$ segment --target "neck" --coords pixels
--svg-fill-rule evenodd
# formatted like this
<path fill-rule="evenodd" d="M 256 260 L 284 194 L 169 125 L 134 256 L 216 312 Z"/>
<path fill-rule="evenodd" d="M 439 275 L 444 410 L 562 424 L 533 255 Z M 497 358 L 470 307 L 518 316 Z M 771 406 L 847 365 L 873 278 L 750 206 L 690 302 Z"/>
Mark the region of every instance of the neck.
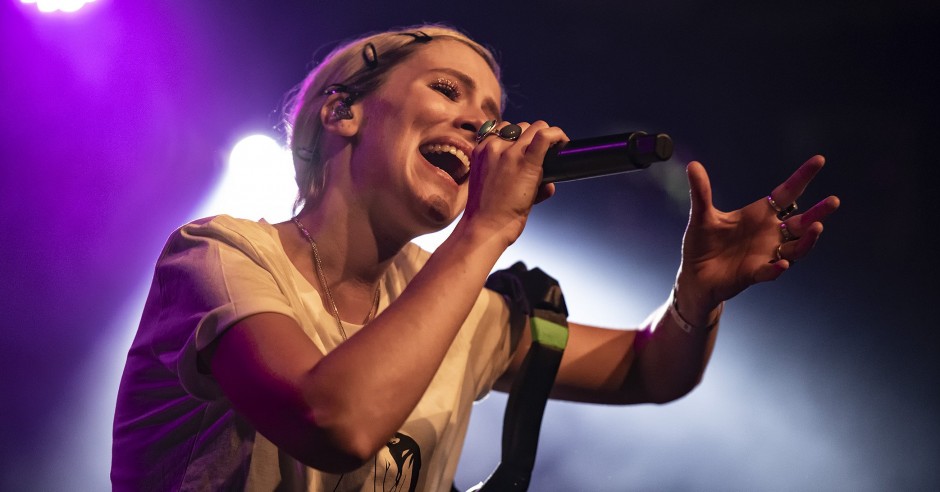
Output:
<path fill-rule="evenodd" d="M 366 287 L 374 286 L 383 276 L 390 263 L 408 240 L 395 240 L 384 235 L 380 229 L 374 226 L 365 207 L 359 206 L 342 193 L 332 192 L 328 187 L 322 196 L 307 204 L 297 217 L 310 233 L 317 244 L 323 267 L 331 283 L 330 287 L 336 289 L 348 284 L 359 285 Z"/>
<path fill-rule="evenodd" d="M 336 318 L 338 328 L 345 339 L 346 335 L 339 318 L 358 324 L 369 323 L 378 307 L 380 280 L 391 260 L 377 261 L 375 242 L 362 241 L 362 245 L 374 245 L 370 247 L 353 247 L 356 242 L 351 240 L 351 236 L 341 225 L 349 222 L 329 220 L 330 214 L 324 214 L 314 207 L 306 207 L 304 211 L 290 221 L 277 225 L 286 236 L 282 235 L 282 244 L 288 256 L 297 268 L 318 291 L 325 308 Z M 347 217 L 344 215 L 333 215 L 333 217 Z M 336 237 L 330 238 L 331 230 Z"/>

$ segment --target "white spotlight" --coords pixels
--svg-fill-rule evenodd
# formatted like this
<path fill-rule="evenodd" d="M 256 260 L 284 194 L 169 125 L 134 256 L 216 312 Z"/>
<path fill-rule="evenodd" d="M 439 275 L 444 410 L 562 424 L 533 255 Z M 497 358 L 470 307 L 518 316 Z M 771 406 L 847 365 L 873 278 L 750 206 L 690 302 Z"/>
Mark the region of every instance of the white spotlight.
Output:
<path fill-rule="evenodd" d="M 76 12 L 86 4 L 91 2 L 94 0 L 19 0 L 24 4 L 35 4 L 40 12 L 49 13 L 59 11 L 69 13 Z"/>
<path fill-rule="evenodd" d="M 270 137 L 263 135 L 252 135 L 240 140 L 232 149 L 225 172 L 213 193 L 200 209 L 201 216 L 225 214 L 248 219 L 257 219 L 264 218 L 271 223 L 285 221 L 291 217 L 292 206 L 296 193 L 293 166 L 290 153 Z"/>

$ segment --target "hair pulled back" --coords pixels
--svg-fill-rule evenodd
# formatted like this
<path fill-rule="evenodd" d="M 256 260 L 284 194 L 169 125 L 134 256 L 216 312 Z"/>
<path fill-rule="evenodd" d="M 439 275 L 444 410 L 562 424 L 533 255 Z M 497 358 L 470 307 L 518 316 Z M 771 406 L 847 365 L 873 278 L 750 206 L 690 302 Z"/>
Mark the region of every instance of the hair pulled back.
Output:
<path fill-rule="evenodd" d="M 460 42 L 477 52 L 485 61 L 499 80 L 500 70 L 492 52 L 454 28 L 437 24 L 426 24 L 367 35 L 342 44 L 331 51 L 305 78 L 289 98 L 285 107 L 285 129 L 288 145 L 292 154 L 298 193 L 295 208 L 301 208 L 309 198 L 317 195 L 323 187 L 325 175 L 321 152 L 320 137 L 323 127 L 320 117 L 320 110 L 329 95 L 335 92 L 347 93 L 346 102 L 350 104 L 380 87 L 391 69 L 404 61 L 422 46 L 440 39 L 448 39 Z"/>

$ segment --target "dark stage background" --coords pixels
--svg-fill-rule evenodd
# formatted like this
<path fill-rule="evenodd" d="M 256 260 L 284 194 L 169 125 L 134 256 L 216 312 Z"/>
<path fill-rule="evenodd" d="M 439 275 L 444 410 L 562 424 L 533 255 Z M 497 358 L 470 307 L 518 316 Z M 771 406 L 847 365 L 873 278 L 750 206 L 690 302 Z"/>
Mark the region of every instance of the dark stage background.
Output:
<path fill-rule="evenodd" d="M 575 320 L 634 326 L 666 296 L 675 272 L 688 202 L 682 163 L 697 158 L 708 168 L 719 208 L 733 209 L 761 197 L 815 152 L 827 155 L 828 164 L 801 202 L 806 205 L 831 193 L 844 200 L 814 253 L 773 284 L 756 286 L 728 304 L 716 353 L 702 386 L 678 403 L 617 408 L 552 403 L 546 416 L 533 490 L 929 490 L 940 489 L 937 366 L 938 332 L 935 162 L 940 11 L 935 2 L 554 1 L 530 2 L 250 2 L 246 1 L 140 2 L 102 0 L 73 15 L 40 16 L 34 7 L 3 0 L 0 9 L 0 195 L 4 236 L 0 253 L 3 331 L 0 490 L 99 490 L 108 488 L 111 414 L 118 376 L 154 261 L 168 233 L 195 215 L 220 178 L 233 143 L 251 133 L 274 135 L 282 97 L 335 42 L 368 31 L 427 21 L 449 22 L 497 49 L 509 91 L 508 121 L 547 119 L 575 138 L 639 129 L 671 133 L 678 147 L 674 160 L 638 173 L 561 185 L 557 196 L 534 211 L 528 231 L 512 251 L 561 278 Z M 497 394 L 479 405 L 457 481 L 463 490 L 485 476 L 496 463 L 503 397 Z"/>

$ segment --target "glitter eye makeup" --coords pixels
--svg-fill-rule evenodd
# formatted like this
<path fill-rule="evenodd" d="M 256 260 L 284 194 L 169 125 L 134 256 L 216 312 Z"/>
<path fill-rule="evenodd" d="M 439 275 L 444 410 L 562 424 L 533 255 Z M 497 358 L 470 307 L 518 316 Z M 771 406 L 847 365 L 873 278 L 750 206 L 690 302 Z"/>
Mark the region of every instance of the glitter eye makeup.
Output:
<path fill-rule="evenodd" d="M 440 92 L 449 98 L 455 100 L 459 98 L 461 94 L 460 88 L 457 83 L 450 79 L 444 78 L 443 77 L 437 79 L 428 86 Z"/>

